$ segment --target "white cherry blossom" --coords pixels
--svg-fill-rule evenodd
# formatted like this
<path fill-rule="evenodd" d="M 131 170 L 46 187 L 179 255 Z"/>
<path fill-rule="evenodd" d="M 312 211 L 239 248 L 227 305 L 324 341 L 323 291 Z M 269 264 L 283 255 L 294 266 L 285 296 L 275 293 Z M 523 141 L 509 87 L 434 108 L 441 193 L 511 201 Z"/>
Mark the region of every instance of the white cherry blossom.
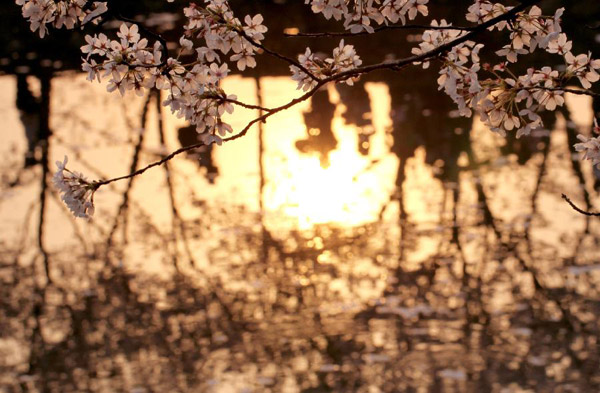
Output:
<path fill-rule="evenodd" d="M 313 12 L 318 14 L 322 14 L 327 19 L 344 20 L 344 27 L 352 33 L 356 33 L 364 31 L 370 33 L 374 33 L 374 24 L 380 25 L 400 22 L 405 25 L 407 20 L 415 20 L 419 14 L 424 16 L 428 16 L 428 0 L 313 0 L 305 0 L 305 4 L 310 4 Z"/>
<path fill-rule="evenodd" d="M 174 58 L 160 37 L 140 28 L 137 23 L 122 23 L 116 33 L 86 35 L 82 51 L 82 68 L 90 81 L 106 82 L 107 91 L 124 95 L 130 92 L 142 97 L 150 88 L 167 91 L 163 105 L 170 107 L 173 113 L 194 125 L 202 142 L 221 144 L 234 130 L 222 117 L 234 111 L 234 105 L 245 105 L 222 89 L 221 82 L 230 72 L 230 66 L 242 71 L 258 66 L 256 55 L 265 52 L 281 57 L 264 47 L 262 43 L 268 30 L 260 13 L 237 19 L 227 0 L 203 0 L 200 4 L 192 3 L 183 9 L 184 29 Z M 544 15 L 539 7 L 533 6 L 487 28 L 500 31 L 498 46 L 486 53 L 484 46 L 471 40 L 448 46 L 444 51 L 429 58 L 430 52 L 467 34 L 469 29 L 454 28 L 445 20 L 431 21 L 432 28 L 422 32 L 420 44 L 410 51 L 423 59 L 418 63 L 425 69 L 435 62 L 439 67 L 438 86 L 453 100 L 461 116 L 477 115 L 493 131 L 503 135 L 512 131 L 519 137 L 543 126 L 539 113 L 545 110 L 552 111 L 565 104 L 564 95 L 569 83 L 576 81 L 586 90 L 600 80 L 600 60 L 592 58 L 591 53 L 572 54 L 573 45 L 561 28 L 561 18 L 565 8 L 558 8 L 553 15 Z M 305 0 L 313 12 L 321 14 L 327 19 L 339 20 L 350 33 L 373 33 L 377 27 L 398 23 L 404 24 L 421 16 L 428 16 L 428 0 Z M 298 61 L 288 59 L 293 80 L 298 83 L 297 88 L 307 92 L 329 81 L 352 85 L 363 70 L 352 73 L 363 64 L 353 45 L 346 44 L 343 39 L 329 57 L 317 55 L 309 48 L 297 57 Z M 73 29 L 98 20 L 107 10 L 107 2 L 80 0 L 15 0 L 33 30 L 43 38 L 51 28 Z M 54 182 L 63 194 L 63 199 L 76 216 L 85 217 L 93 215 L 93 193 L 101 183 L 89 182 L 81 174 L 66 170 L 66 159 L 58 167 Z M 486 0 L 475 0 L 466 12 L 466 19 L 475 24 L 485 23 L 515 8 Z M 565 64 L 561 67 L 529 68 L 525 75 L 518 75 L 511 67 L 537 49 L 562 57 Z M 596 165 L 600 164 L 600 137 L 580 137 L 581 142 L 574 146 Z M 190 55 L 194 58 L 187 65 L 180 60 L 181 55 Z M 598 134 L 600 130 L 595 119 L 593 133 Z M 482 63 L 482 58 L 492 63 Z"/>
<path fill-rule="evenodd" d="M 61 194 L 61 198 L 66 205 L 75 217 L 86 218 L 91 218 L 95 212 L 93 200 L 94 193 L 98 186 L 93 182 L 88 181 L 81 173 L 70 171 L 65 167 L 69 159 L 65 156 L 63 162 L 56 161 L 57 169 L 53 177 L 53 182 L 55 186 Z"/>
<path fill-rule="evenodd" d="M 582 153 L 582 158 L 584 159 L 591 160 L 593 165 L 598 166 L 600 163 L 600 137 L 587 137 L 581 134 L 577 135 L 577 137 L 581 142 L 574 145 L 575 150 Z"/>
<path fill-rule="evenodd" d="M 68 29 L 72 29 L 78 24 L 85 24 L 97 18 L 107 11 L 107 2 L 96 1 L 87 7 L 88 0 L 15 0 L 16 4 L 22 6 L 22 14 L 30 23 L 30 27 L 33 32 L 37 31 L 42 39 L 48 32 L 48 25 L 58 29 L 64 27 Z"/>
<path fill-rule="evenodd" d="M 342 39 L 337 47 L 334 49 L 332 58 L 321 59 L 317 57 L 311 52 L 310 48 L 306 49 L 305 53 L 298 56 L 298 62 L 318 80 L 334 76 L 337 74 L 354 69 L 363 63 L 352 45 L 346 45 Z M 305 72 L 293 64 L 290 68 L 292 72 L 292 79 L 298 82 L 298 88 L 307 91 L 315 87 L 318 82 Z M 350 77 L 343 80 L 345 84 L 352 85 L 356 79 L 355 77 Z"/>

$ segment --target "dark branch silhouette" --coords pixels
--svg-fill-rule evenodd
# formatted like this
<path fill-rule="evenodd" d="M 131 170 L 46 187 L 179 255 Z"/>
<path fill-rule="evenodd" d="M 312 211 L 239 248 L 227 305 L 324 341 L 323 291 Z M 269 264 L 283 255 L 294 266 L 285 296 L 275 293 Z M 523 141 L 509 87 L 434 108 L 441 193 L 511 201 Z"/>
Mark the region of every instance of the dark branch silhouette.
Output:
<path fill-rule="evenodd" d="M 579 213 L 588 216 L 600 216 L 600 213 L 586 211 L 580 208 L 572 202 L 570 198 L 565 194 L 561 194 L 561 196 L 573 209 L 574 210 Z"/>

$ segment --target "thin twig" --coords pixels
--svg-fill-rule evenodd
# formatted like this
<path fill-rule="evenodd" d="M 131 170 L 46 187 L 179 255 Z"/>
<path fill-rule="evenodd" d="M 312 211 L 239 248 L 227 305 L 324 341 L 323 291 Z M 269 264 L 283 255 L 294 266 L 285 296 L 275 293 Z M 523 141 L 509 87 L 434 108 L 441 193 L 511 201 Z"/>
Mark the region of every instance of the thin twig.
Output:
<path fill-rule="evenodd" d="M 593 212 L 589 212 L 582 209 L 575 205 L 568 196 L 563 193 L 561 196 L 574 210 L 581 214 L 588 216 L 600 216 L 600 213 Z"/>
<path fill-rule="evenodd" d="M 585 95 L 595 97 L 600 97 L 600 93 L 595 92 L 587 90 L 574 89 L 570 88 L 556 88 L 556 90 L 562 90 L 562 91 L 578 95 Z"/>
<path fill-rule="evenodd" d="M 295 99 L 279 107 L 273 109 L 269 112 L 250 121 L 239 133 L 228 138 L 223 139 L 223 142 L 226 142 L 237 139 L 245 135 L 252 126 L 257 122 L 266 120 L 267 118 L 276 113 L 289 108 L 300 102 L 304 101 L 316 93 L 319 87 L 327 83 L 323 81 L 318 84 L 314 89 Z M 127 179 L 139 175 L 152 168 L 163 164 L 180 154 L 207 145 L 203 142 L 198 142 L 198 143 L 180 148 L 174 151 L 160 160 L 127 175 L 107 180 L 99 181 L 95 183 L 97 188 L 104 185 L 117 181 Z"/>
<path fill-rule="evenodd" d="M 271 112 L 273 109 L 263 107 L 259 105 L 254 105 L 245 103 L 234 99 L 226 98 L 221 98 L 221 101 L 233 103 L 234 104 L 243 107 L 247 109 L 257 110 L 267 112 Z"/>
<path fill-rule="evenodd" d="M 448 30 L 471 31 L 475 30 L 478 26 L 437 26 L 427 25 L 412 24 L 408 25 L 387 25 L 378 27 L 374 29 L 374 33 L 375 33 L 387 30 L 407 30 L 411 29 L 436 30 Z M 305 37 L 309 38 L 330 37 L 342 37 L 357 36 L 373 34 L 365 31 L 355 33 L 349 32 L 330 32 L 308 33 L 298 32 L 300 33 L 282 33 L 286 37 Z"/>
<path fill-rule="evenodd" d="M 263 50 L 265 52 L 279 59 L 289 63 L 293 65 L 298 68 L 312 79 L 316 81 L 320 81 L 321 80 L 302 65 L 302 64 L 295 60 L 279 53 L 269 49 L 262 44 L 254 40 L 250 37 L 242 30 L 237 30 L 240 35 L 245 39 L 252 45 Z"/>
<path fill-rule="evenodd" d="M 593 97 L 600 97 L 600 93 L 588 90 L 570 88 L 556 87 L 551 87 L 537 86 L 535 87 L 526 88 L 524 87 L 520 88 L 520 90 L 534 91 L 538 90 L 553 91 L 558 91 L 565 92 L 577 95 L 585 95 Z"/>

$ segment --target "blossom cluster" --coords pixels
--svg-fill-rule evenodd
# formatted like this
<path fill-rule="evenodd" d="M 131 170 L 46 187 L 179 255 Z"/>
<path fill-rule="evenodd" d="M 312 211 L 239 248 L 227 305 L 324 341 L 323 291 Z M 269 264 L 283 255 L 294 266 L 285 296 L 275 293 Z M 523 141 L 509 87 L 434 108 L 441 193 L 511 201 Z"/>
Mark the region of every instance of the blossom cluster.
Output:
<path fill-rule="evenodd" d="M 22 6 L 22 14 L 30 23 L 30 27 L 33 32 L 38 31 L 41 39 L 48 33 L 48 29 L 47 25 L 57 28 L 63 28 L 72 29 L 78 24 L 82 25 L 94 20 L 107 11 L 107 2 L 95 1 L 92 3 L 87 0 L 16 0 L 16 4 Z"/>
<path fill-rule="evenodd" d="M 298 61 L 311 75 L 307 74 L 305 71 L 294 65 L 290 66 L 292 73 L 292 79 L 298 82 L 298 88 L 307 91 L 315 87 L 319 80 L 333 76 L 340 73 L 354 69 L 363 63 L 352 45 L 346 45 L 342 39 L 337 48 L 334 48 L 332 57 L 323 59 L 311 52 L 310 48 L 306 48 L 305 53 L 298 56 Z M 345 84 L 352 85 L 356 81 L 356 77 L 351 77 L 344 80 Z"/>
<path fill-rule="evenodd" d="M 264 33 L 268 30 L 262 23 L 264 18 L 259 13 L 253 17 L 247 15 L 244 20 L 245 26 L 235 17 L 226 0 L 205 0 L 207 7 L 200 7 L 193 3 L 183 11 L 188 21 L 185 27 L 182 45 L 186 46 L 191 49 L 191 42 L 187 38 L 200 38 L 204 40 L 206 45 L 197 47 L 196 51 L 200 62 L 220 62 L 219 52 L 225 56 L 231 51 L 230 61 L 235 62 L 240 71 L 244 71 L 247 67 L 252 68 L 256 67 L 255 54 L 260 48 L 260 43 L 264 38 Z"/>
<path fill-rule="evenodd" d="M 232 113 L 236 96 L 226 94 L 220 87 L 221 80 L 227 76 L 230 70 L 228 65 L 221 56 L 230 54 L 229 60 L 235 63 L 240 71 L 256 66 L 255 55 L 261 47 L 261 42 L 267 29 L 260 14 L 246 17 L 243 24 L 235 17 L 226 0 L 206 0 L 206 7 L 201 7 L 193 3 L 183 11 L 187 21 L 184 32 L 179 41 L 181 48 L 177 57 L 166 57 L 166 49 L 158 40 L 150 47 L 147 38 L 141 38 L 138 26 L 122 23 L 117 34 L 119 40 L 111 40 L 104 34 L 86 36 L 87 45 L 82 47 L 82 51 L 86 56 L 83 60 L 83 70 L 87 72 L 89 81 L 109 77 L 107 91 L 118 91 L 124 95 L 128 90 L 142 96 L 147 89 L 155 88 L 169 92 L 164 104 L 179 116 L 194 124 L 204 143 L 221 143 L 224 136 L 233 131 L 232 127 L 221 119 L 224 113 Z M 181 56 L 193 55 L 195 59 L 186 65 L 180 61 Z"/>
<path fill-rule="evenodd" d="M 508 131 L 515 130 L 517 137 L 529 134 L 533 129 L 544 127 L 538 112 L 545 110 L 552 111 L 564 104 L 564 85 L 575 77 L 585 89 L 599 79 L 600 60 L 593 60 L 590 54 L 572 55 L 571 50 L 572 44 L 561 30 L 560 21 L 564 8 L 558 9 L 553 16 L 543 16 L 540 7 L 533 6 L 528 13 L 517 13 L 513 21 L 497 23 L 495 27 L 499 30 L 507 29 L 510 33 L 510 43 L 494 53 L 505 60 L 493 66 L 487 63 L 481 64 L 479 53 L 484 45 L 469 41 L 454 46 L 443 55 L 438 84 L 455 102 L 461 115 L 470 117 L 474 110 L 490 129 L 503 135 Z M 560 71 L 547 66 L 540 69 L 530 68 L 525 75 L 518 76 L 509 69 L 509 64 L 517 61 L 517 56 L 532 52 L 539 47 L 549 53 L 561 55 L 565 62 L 564 70 Z M 451 27 L 444 20 L 431 23 L 437 29 L 425 31 L 418 48 L 413 48 L 412 53 L 419 56 L 452 41 L 467 33 Z M 471 22 L 484 22 L 507 12 L 511 8 L 479 0 L 470 7 L 466 16 Z M 427 68 L 429 62 L 424 62 L 422 67 Z M 481 77 L 484 72 L 488 74 L 487 78 Z M 448 26 L 443 31 L 437 28 Z"/>
<path fill-rule="evenodd" d="M 343 82 L 351 86 L 359 76 L 355 71 L 362 63 L 353 46 L 341 41 L 330 57 L 317 55 L 309 48 L 294 61 L 269 50 L 262 45 L 267 28 L 261 15 L 247 16 L 242 21 L 235 17 L 227 0 L 204 0 L 202 5 L 192 3 L 183 10 L 185 22 L 177 53 L 171 57 L 163 38 L 134 23 L 122 23 L 114 38 L 102 33 L 85 36 L 86 43 L 82 48 L 82 67 L 91 82 L 107 80 L 107 91 L 144 95 L 148 89 L 164 90 L 167 94 L 163 104 L 195 126 L 203 143 L 220 143 L 234 129 L 222 119 L 226 113 L 233 113 L 234 105 L 242 105 L 235 95 L 228 95 L 221 87 L 221 82 L 230 73 L 230 63 L 241 71 L 256 67 L 256 54 L 267 52 L 289 62 L 293 80 L 298 83 L 298 89 L 308 91 L 327 81 Z M 539 112 L 546 110 L 552 111 L 563 104 L 567 84 L 576 81 L 586 90 L 600 79 L 600 60 L 593 59 L 590 54 L 572 54 L 572 43 L 562 31 L 560 23 L 564 8 L 559 9 L 552 15 L 544 15 L 539 7 L 533 5 L 528 12 L 520 12 L 487 28 L 507 32 L 509 39 L 506 45 L 499 45 L 491 54 L 500 57 L 489 63 L 481 61 L 484 45 L 473 41 L 460 39 L 472 29 L 454 27 L 444 20 L 431 22 L 432 29 L 424 31 L 419 46 L 411 50 L 424 61 L 416 63 L 428 68 L 433 59 L 441 61 L 438 85 L 456 103 L 461 116 L 472 116 L 475 112 L 490 129 L 501 134 L 515 130 L 517 138 L 543 126 Z M 322 14 L 327 19 L 343 20 L 344 26 L 351 34 L 364 32 L 373 33 L 376 25 L 402 24 L 428 14 L 428 0 L 305 0 L 313 12 Z M 50 27 L 71 29 L 99 19 L 107 10 L 107 2 L 88 0 L 15 0 L 35 31 L 43 38 Z M 93 195 L 101 183 L 89 182 L 83 175 L 66 169 L 66 156 L 54 177 L 54 181 L 69 209 L 78 217 L 90 217 L 93 213 Z M 510 69 L 519 58 L 537 50 L 562 57 L 565 66 L 531 68 L 522 76 Z M 467 11 L 466 20 L 480 25 L 509 12 L 514 8 L 486 0 L 475 0 Z M 581 136 L 574 148 L 595 165 L 600 165 L 600 136 Z M 600 129 L 595 122 L 594 133 L 600 135 Z"/>
<path fill-rule="evenodd" d="M 592 160 L 592 165 L 600 166 L 600 126 L 599 126 L 596 118 L 594 118 L 594 125 L 592 131 L 596 136 L 587 137 L 581 134 L 577 135 L 577 137 L 581 142 L 574 145 L 575 150 L 582 153 L 582 159 Z"/>
<path fill-rule="evenodd" d="M 374 32 L 372 21 L 379 25 L 400 22 L 404 25 L 407 20 L 414 20 L 420 12 L 424 17 L 428 15 L 427 0 L 355 0 L 351 1 L 345 0 L 305 0 L 305 4 L 310 4 L 313 12 L 323 14 L 326 19 L 344 20 L 344 27 L 352 33 L 357 33 L 363 31 L 370 33 Z"/>
<path fill-rule="evenodd" d="M 63 162 L 57 161 L 56 164 L 58 169 L 53 178 L 53 182 L 62 195 L 61 198 L 74 216 L 82 218 L 91 218 L 94 213 L 93 195 L 97 188 L 97 184 L 89 181 L 80 173 L 71 171 L 65 167 L 69 159 L 65 156 Z"/>

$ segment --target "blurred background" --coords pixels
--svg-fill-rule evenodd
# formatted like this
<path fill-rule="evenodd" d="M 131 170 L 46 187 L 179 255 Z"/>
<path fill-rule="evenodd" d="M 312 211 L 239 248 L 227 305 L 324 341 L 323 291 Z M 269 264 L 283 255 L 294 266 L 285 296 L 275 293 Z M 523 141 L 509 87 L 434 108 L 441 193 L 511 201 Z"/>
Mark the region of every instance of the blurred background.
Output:
<path fill-rule="evenodd" d="M 93 221 L 74 220 L 49 181 L 56 161 L 69 156 L 69 167 L 95 179 L 118 177 L 162 158 L 171 151 L 196 142 L 196 131 L 159 104 L 158 93 L 123 98 L 106 92 L 105 84 L 87 82 L 79 69 L 84 32 L 53 31 L 44 41 L 32 32 L 13 1 L 0 4 L 0 111 L 1 117 L 0 212 L 0 391 L 5 392 L 588 392 L 600 390 L 600 304 L 599 219 L 578 214 L 560 198 L 565 192 L 584 210 L 600 206 L 598 174 L 571 149 L 578 133 L 589 135 L 596 105 L 587 97 L 567 95 L 567 105 L 544 119 L 547 128 L 520 139 L 498 137 L 476 120 L 458 117 L 451 99 L 437 90 L 437 67 L 368 74 L 356 86 L 330 85 L 305 102 L 274 116 L 238 140 L 176 158 L 137 177 L 104 187 L 95 195 L 96 213 Z M 312 13 L 303 1 L 235 1 L 230 2 L 238 17 L 261 12 L 269 31 L 264 45 L 293 58 L 308 46 L 315 52 L 331 53 L 340 38 L 284 37 L 283 32 L 342 31 L 340 26 Z M 273 108 L 299 95 L 286 64 L 262 54 L 255 70 L 227 77 L 222 88 L 245 102 Z M 183 22 L 180 2 L 112 1 L 123 15 L 139 20 L 175 45 Z M 419 31 L 391 31 L 348 38 L 366 65 L 408 55 L 419 39 Z M 600 3 L 566 3 L 562 26 L 574 43 L 573 53 L 598 52 Z M 468 2 L 431 1 L 430 16 L 463 25 Z M 532 66 L 560 66 L 558 56 L 524 55 L 519 73 Z M 259 113 L 238 107 L 228 121 L 238 131 Z M 486 36 L 486 58 L 503 45 L 498 36 Z M 539 4 L 550 15 L 562 2 L 549 0 Z M 111 35 L 120 24 L 108 21 L 101 29 Z"/>

